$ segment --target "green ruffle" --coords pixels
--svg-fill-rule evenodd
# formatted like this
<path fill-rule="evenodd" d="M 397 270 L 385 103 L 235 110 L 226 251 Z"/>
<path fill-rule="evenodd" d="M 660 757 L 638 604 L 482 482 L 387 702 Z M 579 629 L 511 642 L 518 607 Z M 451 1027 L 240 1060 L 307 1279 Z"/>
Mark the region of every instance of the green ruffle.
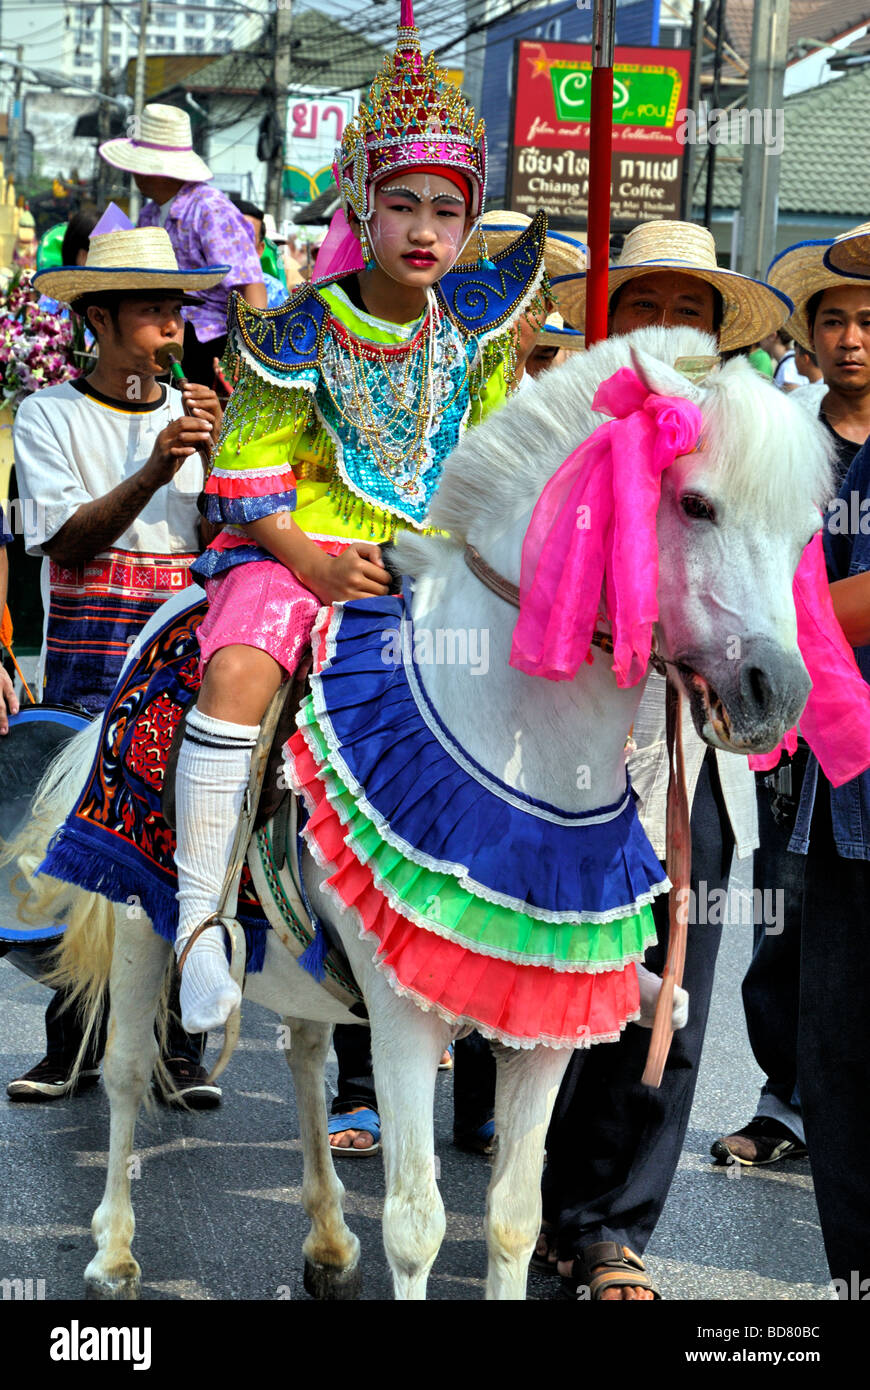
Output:
<path fill-rule="evenodd" d="M 348 842 L 358 859 L 369 866 L 376 882 L 397 912 L 463 946 L 520 964 L 590 971 L 623 968 L 628 961 L 640 959 L 656 938 L 651 906 L 645 905 L 621 918 L 604 923 L 547 923 L 502 905 L 492 903 L 462 887 L 453 875 L 434 871 L 413 863 L 384 839 L 331 765 L 329 748 L 314 713 L 310 696 L 298 721 L 305 724 L 305 734 L 329 798 L 345 828 Z"/>

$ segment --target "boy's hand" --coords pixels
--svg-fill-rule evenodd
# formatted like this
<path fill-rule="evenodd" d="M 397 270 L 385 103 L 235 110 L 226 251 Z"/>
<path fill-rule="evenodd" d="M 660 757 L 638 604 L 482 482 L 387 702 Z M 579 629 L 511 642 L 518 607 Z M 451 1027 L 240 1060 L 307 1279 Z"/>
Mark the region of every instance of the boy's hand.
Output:
<path fill-rule="evenodd" d="M 198 451 L 209 450 L 211 443 L 211 428 L 207 419 L 184 416 L 173 421 L 161 431 L 156 440 L 150 456 L 141 473 L 149 484 L 158 487 L 170 481 L 188 456 Z"/>
<path fill-rule="evenodd" d="M 8 674 L 2 666 L 0 666 L 0 736 L 8 734 L 8 715 L 13 715 L 19 713 L 19 702 L 15 694 L 12 682 Z"/>
<path fill-rule="evenodd" d="M 217 395 L 212 389 L 201 384 L 188 382 L 182 389 L 182 401 L 187 417 L 203 418 L 208 421 L 213 440 L 216 440 L 223 418 L 223 413 Z"/>
<path fill-rule="evenodd" d="M 379 547 L 372 544 L 356 542 L 352 544 L 337 557 L 330 557 L 321 552 L 323 561 L 314 574 L 304 576 L 303 581 L 325 605 L 367 596 L 381 596 L 389 591 L 390 577 L 382 562 Z"/>

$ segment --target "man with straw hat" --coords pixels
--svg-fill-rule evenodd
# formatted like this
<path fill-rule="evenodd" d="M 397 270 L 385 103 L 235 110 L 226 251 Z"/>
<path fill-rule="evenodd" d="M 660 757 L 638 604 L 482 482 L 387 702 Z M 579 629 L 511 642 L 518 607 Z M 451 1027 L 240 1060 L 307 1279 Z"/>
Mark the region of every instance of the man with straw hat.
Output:
<path fill-rule="evenodd" d="M 222 356 L 226 343 L 229 292 L 236 288 L 253 308 L 266 308 L 267 300 L 263 276 L 250 225 L 224 192 L 207 184 L 214 175 L 193 148 L 190 119 L 186 112 L 172 106 L 153 104 L 144 106 L 136 137 L 111 139 L 100 146 L 99 154 L 113 167 L 129 172 L 146 201 L 139 216 L 139 227 L 166 227 L 180 270 L 194 270 L 211 265 L 226 263 L 229 272 L 215 285 L 206 288 L 200 304 L 185 311 L 185 370 L 188 380 L 211 386 L 214 379 L 214 359 Z"/>
<path fill-rule="evenodd" d="M 800 928 L 797 1039 L 797 1078 L 816 1201 L 833 1288 L 841 1301 L 866 1299 L 870 1290 L 870 1195 L 866 1175 L 870 1135 L 867 1051 L 870 980 L 866 967 L 867 911 L 870 892 L 870 771 L 835 788 L 810 754 L 802 785 L 787 857 L 796 864 L 787 886 L 800 903 Z M 870 347 L 870 227 L 867 223 L 814 252 L 812 269 L 797 247 L 791 259 L 786 252 L 770 270 L 780 278 L 802 258 L 805 276 L 794 334 L 821 346 L 829 330 L 841 347 L 834 348 L 835 366 L 852 368 L 837 386 L 840 394 L 863 396 L 860 384 Z M 823 535 L 833 609 L 865 680 L 870 682 L 870 491 L 870 437 L 856 455 L 827 514 Z M 820 283 L 819 254 L 825 269 L 847 277 L 843 285 Z M 843 435 L 842 417 L 836 417 L 836 430 Z M 828 306 L 838 310 L 828 323 Z"/>
<path fill-rule="evenodd" d="M 544 285 L 516 324 L 517 340 L 515 358 L 514 389 L 528 388 L 532 379 L 526 372 L 526 365 L 539 340 L 549 316 L 555 311 L 557 298 L 571 305 L 576 297 L 576 275 L 586 267 L 586 247 L 578 238 L 548 228 L 545 244 L 544 259 L 547 278 Z M 531 217 L 512 210 L 500 210 L 483 214 L 482 225 L 489 254 L 495 255 L 511 246 L 531 226 Z M 564 287 L 558 297 L 551 287 L 558 278 Z"/>
<path fill-rule="evenodd" d="M 34 277 L 38 288 L 82 315 L 99 342 L 98 363 L 88 377 L 48 387 L 26 398 L 15 415 L 14 446 L 28 552 L 44 556 L 43 581 L 46 602 L 43 701 L 76 705 L 95 716 L 105 707 L 131 643 L 163 600 L 190 583 L 190 568 L 201 549 L 197 497 L 203 486 L 203 462 L 221 423 L 221 411 L 215 394 L 203 386 L 186 384 L 180 393 L 157 379 L 167 366 L 157 354 L 172 347 L 180 357 L 183 332 L 182 307 L 202 302 L 189 292 L 218 286 L 226 272 L 224 264 L 181 271 L 164 228 L 137 228 L 112 204 L 92 232 L 86 264 L 51 268 Z M 82 1040 L 73 1010 L 63 1012 L 59 993 L 46 1012 L 47 1055 L 37 1066 L 8 1085 L 11 1099 L 47 1101 L 69 1093 L 68 1079 Z M 170 1031 L 168 1067 L 178 1090 L 193 1104 L 217 1104 L 221 1092 L 205 1085 L 201 1040 L 189 1038 L 178 1028 Z M 80 1085 L 95 1084 L 105 1038 L 97 1039 L 85 1060 Z"/>
<path fill-rule="evenodd" d="M 642 1030 L 629 1027 L 616 1047 L 575 1056 L 569 1067 L 555 1107 L 547 1142 L 548 1162 L 544 1177 L 544 1226 L 534 1260 L 535 1267 L 561 1273 L 582 1300 L 648 1300 L 659 1296 L 640 1258 L 661 1214 L 680 1156 L 692 1104 L 722 927 L 712 921 L 689 925 L 684 981 L 690 1000 L 688 1025 L 674 1036 L 660 1090 L 653 1093 L 640 1082 L 648 1041 Z M 786 321 L 792 302 L 770 286 L 717 267 L 713 237 L 703 226 L 658 220 L 630 231 L 616 265 L 609 270 L 609 333 L 622 334 L 653 325 L 696 327 L 715 338 L 721 351 L 749 346 Z M 706 894 L 726 886 L 733 851 L 746 858 L 758 844 L 753 776 L 745 760 L 706 748 L 685 710 L 682 730 L 692 834 L 692 889 L 696 903 L 702 881 Z M 636 749 L 628 764 L 644 827 L 661 859 L 665 852 L 665 800 L 668 760 L 664 729 L 664 679 L 651 674 L 634 723 Z M 572 282 L 556 278 L 552 284 L 567 319 L 579 329 L 585 326 L 586 279 L 581 275 Z M 645 959 L 647 967 L 661 974 L 667 950 L 667 897 L 653 904 L 659 942 Z M 574 288 L 570 310 L 563 297 L 568 286 Z M 715 364 L 715 358 L 697 364 L 705 371 Z"/>
<path fill-rule="evenodd" d="M 774 774 L 757 774 L 760 844 L 755 863 L 755 880 L 760 887 L 774 886 L 784 891 L 784 919 L 781 932 L 772 934 L 756 925 L 753 957 L 742 987 L 747 1029 L 753 1052 L 765 1078 L 754 1116 L 747 1125 L 714 1141 L 711 1152 L 719 1161 L 755 1165 L 807 1154 L 797 1079 L 800 948 L 804 863 L 791 849 L 796 816 L 810 751 L 802 738 L 793 757 Z M 870 279 L 837 273 L 826 266 L 826 253 L 840 249 L 833 239 L 801 242 L 781 252 L 768 267 L 769 282 L 792 299 L 795 307 L 786 329 L 799 345 L 815 354 L 827 388 L 815 407 L 835 446 L 835 486 L 840 486 L 861 446 L 870 435 Z M 856 233 L 846 234 L 846 247 L 851 251 Z M 862 263 L 851 256 L 843 262 L 849 266 Z"/>

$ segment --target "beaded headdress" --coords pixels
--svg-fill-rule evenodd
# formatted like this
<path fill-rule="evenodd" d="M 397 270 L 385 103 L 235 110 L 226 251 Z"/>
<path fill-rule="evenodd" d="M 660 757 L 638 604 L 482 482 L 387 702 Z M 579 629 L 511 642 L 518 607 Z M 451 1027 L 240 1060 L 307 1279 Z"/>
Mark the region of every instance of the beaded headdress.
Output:
<path fill-rule="evenodd" d="M 336 156 L 336 176 L 343 201 L 364 225 L 371 215 L 371 184 L 389 173 L 420 165 L 448 167 L 468 176 L 472 192 L 471 216 L 478 219 L 483 209 L 486 157 L 484 126 L 459 90 L 435 62 L 434 53 L 424 60 L 419 34 L 414 22 L 412 0 L 402 0 L 396 52 L 386 57 L 355 117 L 345 128 Z"/>

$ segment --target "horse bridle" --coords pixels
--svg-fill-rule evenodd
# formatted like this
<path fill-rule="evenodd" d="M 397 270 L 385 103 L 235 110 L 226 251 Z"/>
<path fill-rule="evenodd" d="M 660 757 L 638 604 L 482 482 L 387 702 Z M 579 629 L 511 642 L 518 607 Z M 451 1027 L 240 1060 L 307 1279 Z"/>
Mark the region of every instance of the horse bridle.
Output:
<path fill-rule="evenodd" d="M 466 544 L 464 551 L 464 559 L 467 566 L 488 589 L 519 610 L 520 604 L 520 588 L 501 575 L 489 565 L 472 545 Z M 606 653 L 612 655 L 614 650 L 612 634 L 608 631 L 596 628 L 590 642 Z M 657 673 L 667 677 L 667 664 L 671 664 L 657 652 L 653 650 L 650 655 L 650 664 Z"/>
<path fill-rule="evenodd" d="M 669 943 L 645 1069 L 641 1080 L 652 1088 L 660 1085 L 673 1034 L 671 1026 L 674 986 L 682 984 L 686 948 L 691 862 L 691 836 L 682 742 L 680 689 L 669 675 L 666 666 L 674 664 L 652 651 L 649 664 L 666 679 L 666 727 L 669 769 L 666 810 L 666 865 L 672 887 L 669 897 Z M 516 608 L 520 607 L 520 588 L 494 570 L 471 544 L 465 544 L 464 561 L 473 574 L 493 593 Z M 596 629 L 590 642 L 608 654 L 614 653 L 612 634 Z"/>

